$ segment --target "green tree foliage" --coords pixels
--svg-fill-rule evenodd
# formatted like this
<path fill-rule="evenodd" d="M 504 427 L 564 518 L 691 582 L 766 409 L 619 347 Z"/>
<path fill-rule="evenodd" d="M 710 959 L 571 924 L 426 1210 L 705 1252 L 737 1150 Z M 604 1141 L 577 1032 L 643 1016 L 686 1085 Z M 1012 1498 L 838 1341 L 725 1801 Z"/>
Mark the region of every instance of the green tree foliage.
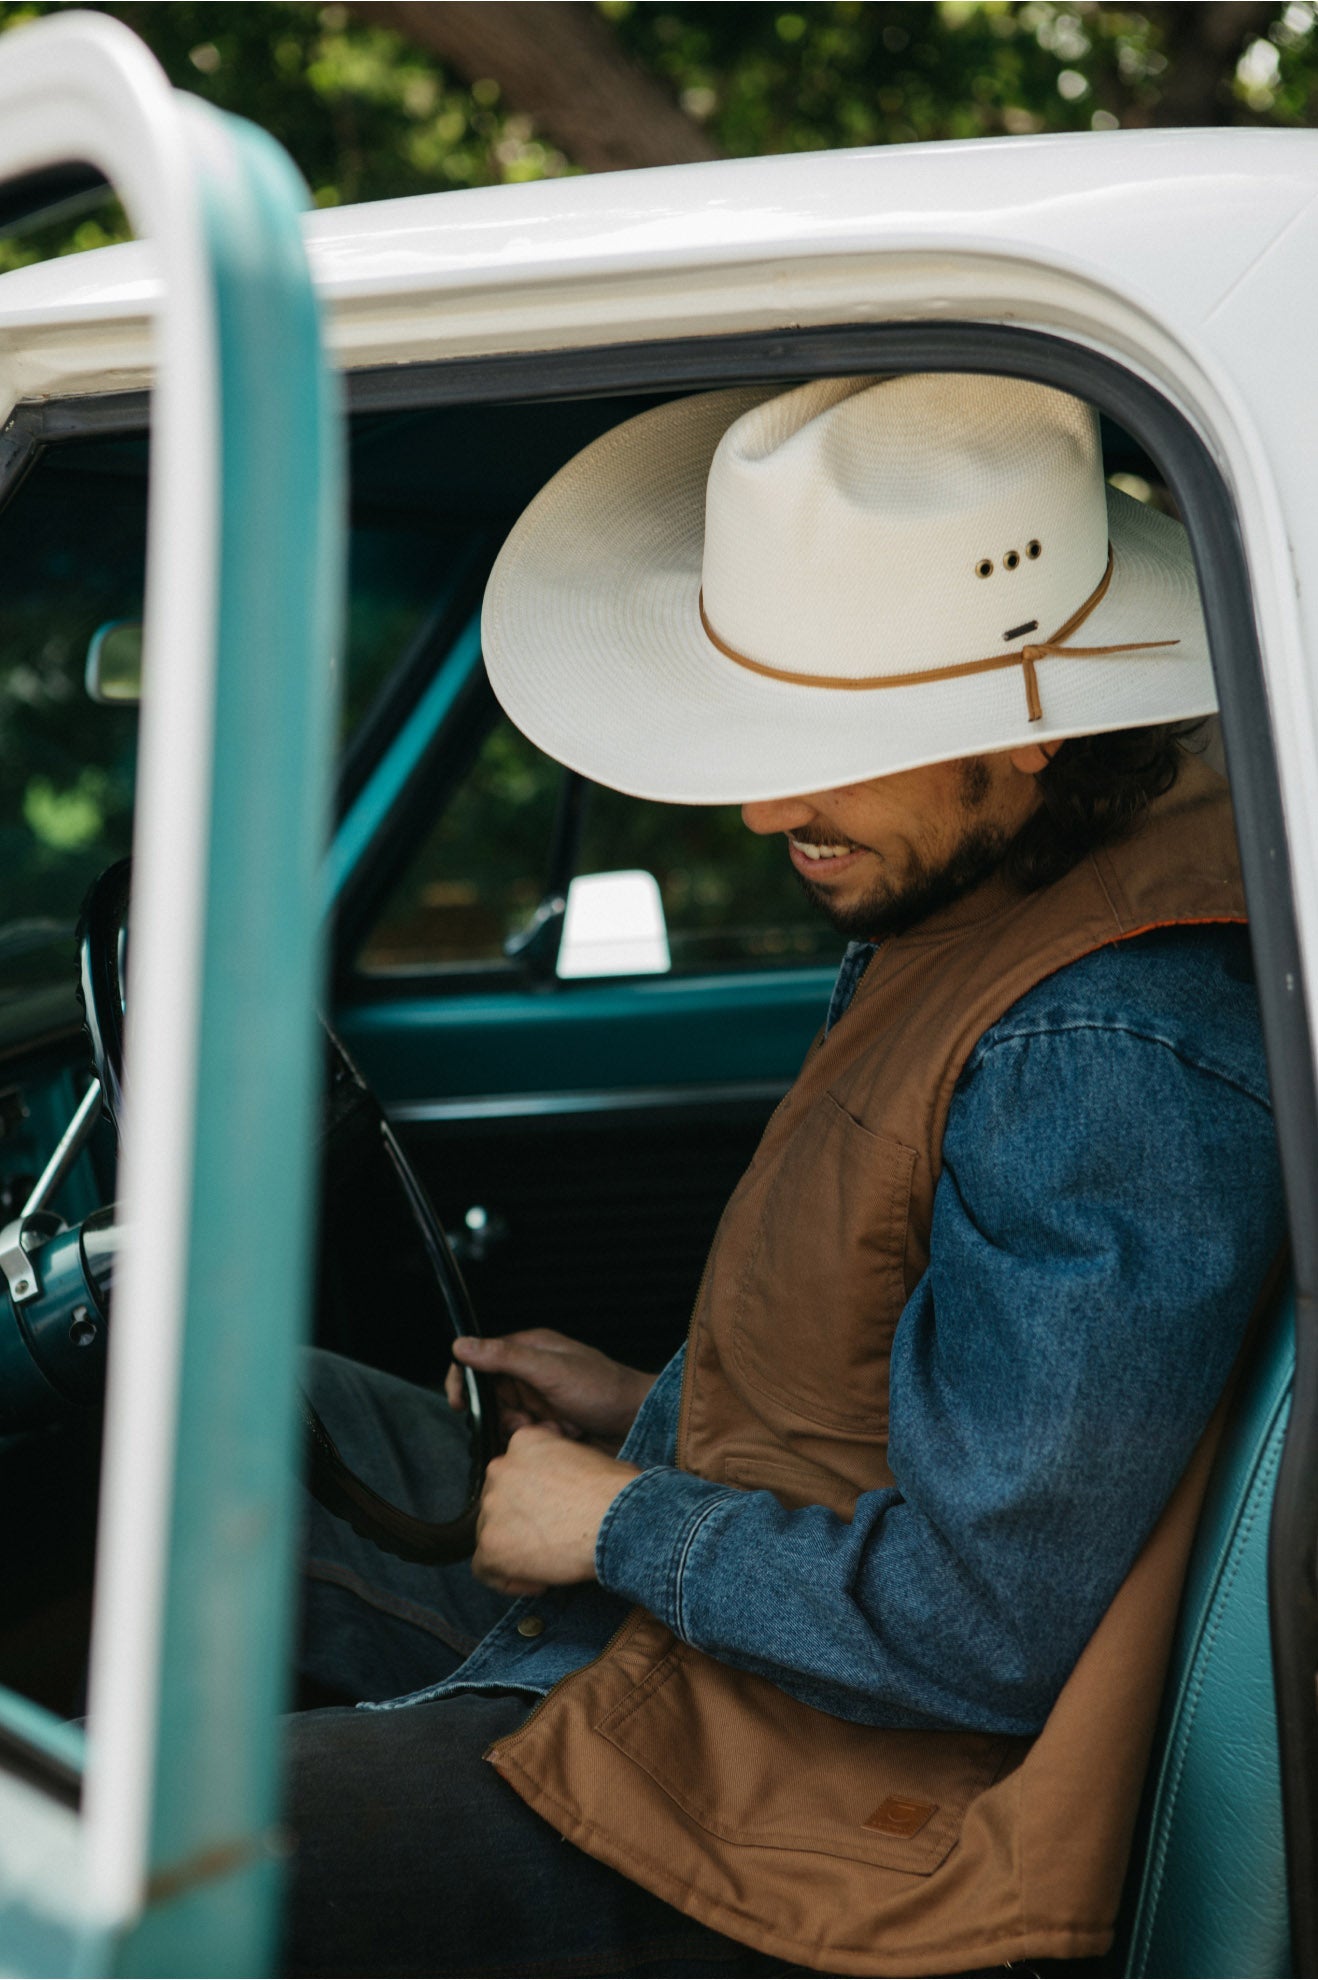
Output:
<path fill-rule="evenodd" d="M 866 144 L 1145 124 L 1156 120 L 1195 21 L 1212 9 L 1162 4 L 1130 7 L 1087 0 L 819 0 L 789 5 L 601 0 L 600 11 L 636 61 L 665 85 L 731 156 Z M 502 93 L 495 78 L 456 79 L 433 55 L 372 20 L 370 7 L 204 0 L 96 8 L 122 19 L 150 45 L 172 81 L 271 130 L 297 161 L 318 207 L 558 174 L 574 166 Z M 1213 116 L 1235 122 L 1318 124 L 1318 0 L 1285 0 L 1274 8 L 1219 10 L 1267 26 L 1229 49 L 1213 98 Z M 123 215 L 104 207 L 0 244 L 0 269 L 125 237 Z M 36 0 L 0 5 L 0 31 L 59 8 Z"/>
<path fill-rule="evenodd" d="M 634 0 L 604 0 L 603 10 L 638 60 L 667 78 L 690 114 L 702 120 L 730 156 L 854 145 L 1139 125 L 1154 121 L 1193 8 L 1158 4 L 1140 8 L 1062 0 L 871 4 L 848 0 L 790 6 L 718 4 L 637 5 Z M 1266 33 L 1248 38 L 1237 63 L 1220 76 L 1217 113 L 1239 122 L 1312 123 L 1318 120 L 1318 49 L 1312 4 L 1276 7 Z"/>
<path fill-rule="evenodd" d="M 221 3 L 168 3 L 94 7 L 124 21 L 150 46 L 172 82 L 271 131 L 297 161 L 318 207 L 554 174 L 568 168 L 560 153 L 536 138 L 527 120 L 500 108 L 498 85 L 489 80 L 470 87 L 451 80 L 434 60 L 395 34 L 352 15 L 344 5 Z M 108 204 L 71 222 L 62 218 L 21 238 L 0 242 L 0 270 L 122 239 L 129 233 L 122 212 Z M 30 1 L 0 5 L 0 31 L 62 8 Z"/>

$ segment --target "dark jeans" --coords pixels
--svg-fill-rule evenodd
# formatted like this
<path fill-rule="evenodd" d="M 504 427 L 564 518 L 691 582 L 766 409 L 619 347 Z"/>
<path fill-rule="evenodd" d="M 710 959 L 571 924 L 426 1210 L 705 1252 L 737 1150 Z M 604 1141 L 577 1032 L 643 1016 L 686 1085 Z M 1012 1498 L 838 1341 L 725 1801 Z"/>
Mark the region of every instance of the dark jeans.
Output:
<path fill-rule="evenodd" d="M 533 1705 L 525 1694 L 466 1694 L 377 1713 L 337 1707 L 299 1712 L 286 1726 L 287 1822 L 294 1838 L 285 1971 L 297 1975 L 755 1975 L 799 1972 L 705 1928 L 577 1849 L 528 1808 L 480 1757 L 490 1742 L 517 1727 Z M 397 1562 L 309 1502 L 301 1663 L 304 1679 L 321 1692 L 358 1700 L 386 1700 L 440 1681 L 456 1668 L 505 1607 L 505 1600 L 475 1581 L 467 1568 L 433 1569 Z M 324 1354 L 314 1354 L 310 1386 L 318 1408 L 344 1456 L 394 1501 L 432 1518 L 453 1510 L 466 1470 L 466 1434 L 441 1397 Z"/>

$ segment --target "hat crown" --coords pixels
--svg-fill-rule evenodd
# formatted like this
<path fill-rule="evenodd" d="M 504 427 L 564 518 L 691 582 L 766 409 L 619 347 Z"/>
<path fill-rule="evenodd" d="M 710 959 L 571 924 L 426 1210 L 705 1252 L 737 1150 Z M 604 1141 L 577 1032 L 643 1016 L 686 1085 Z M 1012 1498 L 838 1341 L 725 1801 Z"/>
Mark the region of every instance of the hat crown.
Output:
<path fill-rule="evenodd" d="M 1107 512 L 1097 417 L 1085 403 L 1036 383 L 981 375 L 925 374 L 820 380 L 757 405 L 729 425 L 714 454 L 706 490 L 702 588 L 708 623 L 720 641 L 760 665 L 796 674 L 865 679 L 951 665 L 1048 638 L 1084 601 L 1103 578 L 1108 552 Z"/>

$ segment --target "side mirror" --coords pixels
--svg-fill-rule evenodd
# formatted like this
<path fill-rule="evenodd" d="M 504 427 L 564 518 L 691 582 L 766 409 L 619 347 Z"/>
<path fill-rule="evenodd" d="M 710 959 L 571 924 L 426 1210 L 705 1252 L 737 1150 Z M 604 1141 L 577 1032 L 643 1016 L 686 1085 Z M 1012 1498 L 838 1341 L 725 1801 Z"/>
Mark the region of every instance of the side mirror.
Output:
<path fill-rule="evenodd" d="M 85 685 L 88 696 L 97 703 L 112 705 L 136 704 L 141 700 L 143 623 L 135 620 L 111 620 L 98 627 L 89 644 L 85 673 Z"/>
<path fill-rule="evenodd" d="M 559 979 L 666 973 L 672 967 L 664 912 L 658 882 L 644 869 L 581 875 L 573 879 L 568 890 L 555 972 Z"/>

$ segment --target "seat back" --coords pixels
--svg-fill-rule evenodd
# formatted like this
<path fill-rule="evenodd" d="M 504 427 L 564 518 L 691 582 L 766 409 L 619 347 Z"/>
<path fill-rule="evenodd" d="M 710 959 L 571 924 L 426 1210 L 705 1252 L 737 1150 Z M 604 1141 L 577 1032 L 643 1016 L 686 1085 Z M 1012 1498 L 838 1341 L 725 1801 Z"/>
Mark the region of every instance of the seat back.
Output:
<path fill-rule="evenodd" d="M 1113 1970 L 1141 1976 L 1283 1976 L 1291 1972 L 1280 1779 L 1268 1618 L 1267 1554 L 1269 1519 L 1290 1398 L 1294 1355 L 1294 1299 L 1289 1288 L 1267 1314 L 1237 1394 L 1217 1459 L 1192 1555 L 1149 1778 L 1141 1831 L 1144 1841 L 1133 1866 L 1123 1963 Z"/>

